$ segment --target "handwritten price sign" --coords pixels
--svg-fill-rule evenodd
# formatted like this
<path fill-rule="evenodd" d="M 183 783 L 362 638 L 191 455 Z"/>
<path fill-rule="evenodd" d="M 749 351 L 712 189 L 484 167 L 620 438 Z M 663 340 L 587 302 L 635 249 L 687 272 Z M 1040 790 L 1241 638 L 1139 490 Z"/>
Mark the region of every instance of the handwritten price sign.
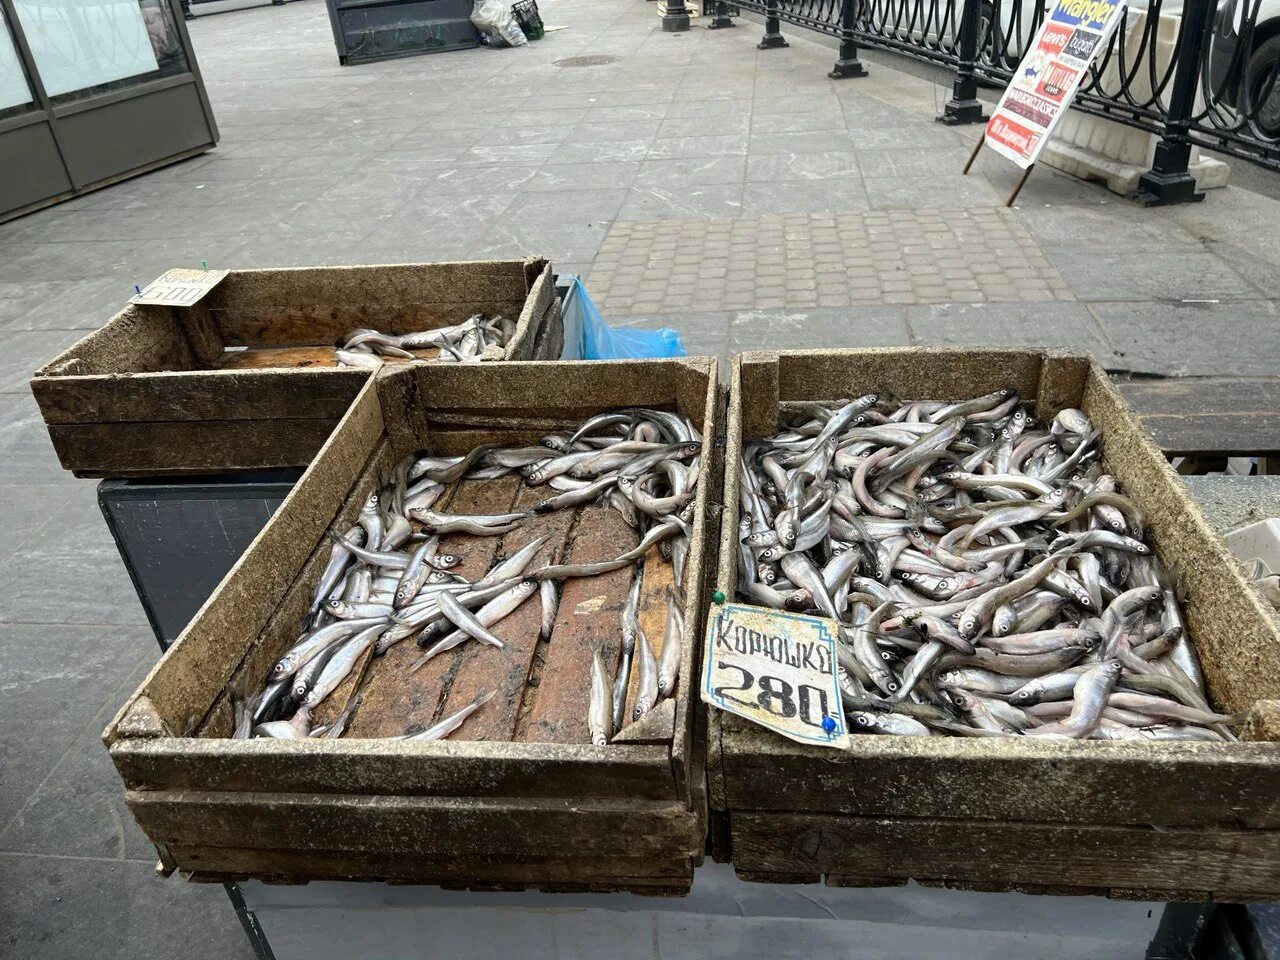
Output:
<path fill-rule="evenodd" d="M 739 604 L 713 605 L 708 622 L 701 696 L 704 701 L 802 743 L 843 748 L 847 746 L 847 734 L 837 678 L 836 623 L 828 619 Z"/>

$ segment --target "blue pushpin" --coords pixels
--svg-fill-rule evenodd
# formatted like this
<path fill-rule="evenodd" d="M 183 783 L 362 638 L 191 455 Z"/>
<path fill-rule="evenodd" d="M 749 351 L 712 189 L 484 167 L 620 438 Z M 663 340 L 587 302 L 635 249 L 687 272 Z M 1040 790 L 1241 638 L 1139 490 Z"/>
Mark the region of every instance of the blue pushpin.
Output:
<path fill-rule="evenodd" d="M 823 717 L 822 724 L 823 731 L 830 735 L 836 730 L 836 722 L 833 717 L 828 715 Z"/>
<path fill-rule="evenodd" d="M 135 295 L 141 295 L 141 289 L 139 284 L 135 283 L 134 285 Z"/>

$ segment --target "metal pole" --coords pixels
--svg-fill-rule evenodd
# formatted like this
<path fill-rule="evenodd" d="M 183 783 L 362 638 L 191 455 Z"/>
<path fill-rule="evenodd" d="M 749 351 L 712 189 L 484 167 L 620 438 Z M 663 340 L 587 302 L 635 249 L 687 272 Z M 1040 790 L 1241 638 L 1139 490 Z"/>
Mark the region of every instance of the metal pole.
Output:
<path fill-rule="evenodd" d="M 985 141 L 985 130 L 983 135 L 979 138 L 963 169 L 962 174 L 967 175 L 976 159 Z"/>
<path fill-rule="evenodd" d="M 976 97 L 977 89 L 976 69 L 979 43 L 984 39 L 979 36 L 981 8 L 982 0 L 963 0 L 959 29 L 959 57 L 956 67 L 951 96 L 937 120 L 948 125 L 954 125 L 985 122 L 987 118 L 983 113 L 982 105 Z"/>
<path fill-rule="evenodd" d="M 765 30 L 764 36 L 757 46 L 760 50 L 788 47 L 789 43 L 784 39 L 780 32 L 780 25 L 778 15 L 778 5 L 777 0 L 767 0 L 766 5 Z"/>
<path fill-rule="evenodd" d="M 1191 144 L 1188 134 L 1195 105 L 1203 55 L 1207 52 L 1206 36 L 1211 26 L 1214 13 L 1214 0 L 1186 0 L 1176 52 L 1177 61 L 1163 137 L 1156 148 L 1152 168 L 1139 179 L 1136 199 L 1145 205 L 1162 205 L 1202 200 L 1204 195 L 1196 191 L 1194 178 L 1188 171 Z"/>
<path fill-rule="evenodd" d="M 827 76 L 832 79 L 853 78 L 866 76 L 867 72 L 859 60 L 855 35 L 857 9 L 855 4 L 857 0 L 842 0 L 841 4 L 838 60 Z"/>
<path fill-rule="evenodd" d="M 661 10 L 663 32 L 684 32 L 690 30 L 690 16 L 684 0 L 664 0 Z"/>
<path fill-rule="evenodd" d="M 1017 183 L 1005 202 L 1005 207 L 1011 207 L 1025 184 L 1036 164 L 1032 164 L 1025 168 Z"/>
<path fill-rule="evenodd" d="M 715 7 L 715 15 L 707 29 L 716 29 L 731 28 L 736 26 L 729 14 L 729 7 L 725 0 L 717 0 Z"/>

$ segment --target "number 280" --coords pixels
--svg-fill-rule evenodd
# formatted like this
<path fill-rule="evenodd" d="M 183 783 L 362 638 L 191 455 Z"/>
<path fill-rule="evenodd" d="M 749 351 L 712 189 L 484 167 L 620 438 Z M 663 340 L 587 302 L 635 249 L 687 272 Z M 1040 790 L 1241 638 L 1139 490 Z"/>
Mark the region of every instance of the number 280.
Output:
<path fill-rule="evenodd" d="M 808 684 L 801 684 L 797 690 L 792 684 L 780 678 L 768 675 L 756 677 L 749 671 L 738 665 L 719 661 L 716 667 L 720 670 L 732 670 L 742 674 L 739 685 L 724 685 L 714 688 L 714 696 L 748 707 L 758 707 L 774 715 L 788 719 L 798 717 L 804 724 L 823 729 L 823 718 L 829 714 L 829 703 L 827 691 Z M 751 691 L 754 686 L 759 689 L 753 701 L 730 695 L 729 691 Z"/>

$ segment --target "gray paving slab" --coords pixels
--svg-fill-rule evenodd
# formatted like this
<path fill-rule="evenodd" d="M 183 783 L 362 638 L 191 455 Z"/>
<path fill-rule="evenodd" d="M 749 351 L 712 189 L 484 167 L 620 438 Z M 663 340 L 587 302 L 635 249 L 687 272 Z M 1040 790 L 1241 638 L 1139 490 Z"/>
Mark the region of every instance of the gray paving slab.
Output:
<path fill-rule="evenodd" d="M 1246 300 L 1259 298 L 1258 291 L 1227 263 L 1213 254 L 1205 251 L 1128 253 L 1109 250 L 1100 258 L 1098 248 L 1075 247 L 1049 248 L 1046 252 L 1065 280 L 1082 299 L 1093 301 L 1157 301 L 1178 302 L 1186 300 Z"/>
<path fill-rule="evenodd" d="M 855 178 L 841 178 L 828 180 L 790 180 L 767 183 L 751 182 L 746 184 L 743 193 L 743 213 L 747 216 L 758 217 L 769 214 L 834 211 L 856 211 L 868 209 L 869 204 L 862 180 Z"/>
<path fill-rule="evenodd" d="M 0 544 L 0 564 L 29 541 L 38 538 L 53 516 L 64 510 L 75 498 L 75 485 L 70 483 L 50 484 L 29 484 L 10 482 L 0 484 L 0 515 L 5 521 L 5 535 Z M 0 672 L 8 665 L 0 660 Z"/>
<path fill-rule="evenodd" d="M 1280 374 L 1280 304 L 1264 301 L 1238 301 L 1217 303 L 1090 303 L 1090 308 L 1117 351 L 1118 364 L 1136 372 L 1172 375 L 1212 375 L 1227 372 L 1242 376 Z"/>
<path fill-rule="evenodd" d="M 870 209 L 907 209 L 952 208 L 958 206 L 987 206 L 1001 202 L 999 194 L 983 178 L 963 176 L 958 172 L 913 178 L 873 176 L 870 168 L 863 170 L 863 182 Z"/>
<path fill-rule="evenodd" d="M 867 307 L 758 310 L 737 312 L 733 318 L 730 331 L 730 354 L 753 349 L 790 349 L 871 346 L 910 346 L 911 340 L 902 307 L 886 306 Z"/>
<path fill-rule="evenodd" d="M 607 162 L 566 164 L 548 163 L 541 167 L 523 188 L 527 191 L 563 191 L 599 189 L 605 190 L 631 186 L 635 181 L 641 166 L 639 161 Z"/>
<path fill-rule="evenodd" d="M 618 215 L 618 220 L 642 220 L 681 219 L 691 217 L 719 218 L 736 216 L 743 212 L 743 187 L 741 183 L 733 182 L 721 184 L 714 183 L 667 186 L 658 184 L 637 186 L 630 191 Z"/>
<path fill-rule="evenodd" d="M 1223 476 L 1188 476 L 1183 478 L 1189 490 L 1211 525 L 1218 533 L 1225 534 L 1251 523 L 1280 516 L 1280 476 Z"/>
<path fill-rule="evenodd" d="M 0 394 L 26 393 L 29 389 L 27 385 L 31 375 L 37 368 L 84 336 L 84 330 L 50 329 L 36 330 L 14 330 L 6 336 L 4 349 L 0 351 Z"/>
<path fill-rule="evenodd" d="M 41 737 L 21 739 L 10 748 L 21 763 L 25 754 L 42 753 L 47 760 L 38 776 L 25 782 L 21 796 L 0 816 L 0 852 L 114 859 L 148 859 L 154 852 L 125 807 L 118 777 L 101 739 L 101 731 L 126 697 L 145 677 L 159 652 L 149 627 L 117 628 L 107 642 L 102 642 L 101 627 L 25 625 L 0 627 L 0 639 L 24 645 L 44 644 L 15 655 L 2 673 L 7 702 L 0 713 L 7 725 L 24 724 L 41 731 Z"/>
<path fill-rule="evenodd" d="M 862 173 L 859 157 L 851 148 L 800 154 L 789 153 L 763 154 L 753 153 L 748 157 L 746 176 L 747 181 L 773 185 L 781 182 L 831 180 L 847 181 L 856 183 Z"/>
<path fill-rule="evenodd" d="M 125 861 L 45 858 L 0 853 L 0 885 L 7 893 L 0 901 L 0 926 L 5 932 L 6 947 L 23 960 L 64 960 L 68 957 L 92 956 L 101 960 L 171 960 L 175 957 L 224 958 L 228 960 L 250 960 L 254 957 L 221 884 L 187 884 L 178 876 L 163 882 L 154 875 L 154 859 Z"/>
<path fill-rule="evenodd" d="M 0 394 L 0 462 L 4 467 L 4 483 L 18 485 L 53 485 L 74 486 L 77 482 L 60 467 L 45 425 L 34 398 L 27 394 Z"/>
<path fill-rule="evenodd" d="M 1106 367 L 1122 365 L 1115 349 L 1085 304 L 1066 302 L 1021 302 L 1008 303 L 946 304 L 910 306 L 905 309 L 914 344 L 930 346 L 996 346 L 1058 348 L 1089 353 Z"/>
<path fill-rule="evenodd" d="M 36 536 L 28 539 L 12 553 L 0 571 L 0 623 L 39 623 L 96 625 L 101 627 L 146 625 L 146 618 L 116 547 L 106 527 L 94 497 L 93 484 L 82 483 L 74 486 L 74 495 L 52 515 Z"/>
<path fill-rule="evenodd" d="M 731 156 L 723 157 L 657 160 L 647 160 L 641 164 L 635 182 L 636 187 L 656 186 L 680 190 L 693 185 L 718 185 L 727 186 L 743 182 L 747 164 L 745 157 Z"/>
<path fill-rule="evenodd" d="M 647 158 L 652 160 L 702 158 L 729 156 L 745 156 L 748 152 L 748 137 L 744 134 L 731 134 L 729 135 L 715 135 L 665 138 L 656 140 L 651 144 Z"/>

